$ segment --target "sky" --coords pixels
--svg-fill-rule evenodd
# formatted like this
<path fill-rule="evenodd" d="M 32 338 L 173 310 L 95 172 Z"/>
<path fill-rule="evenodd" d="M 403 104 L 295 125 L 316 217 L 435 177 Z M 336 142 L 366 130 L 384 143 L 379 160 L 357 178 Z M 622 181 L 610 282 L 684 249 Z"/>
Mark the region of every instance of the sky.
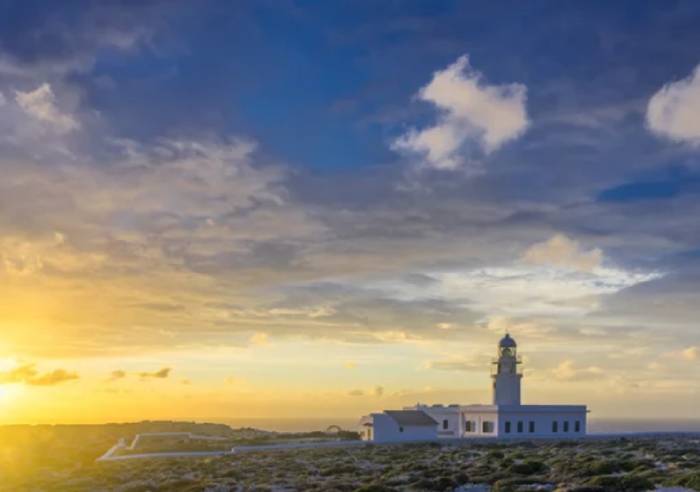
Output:
<path fill-rule="evenodd" d="M 355 418 L 372 411 L 421 403 L 489 403 L 491 362 L 499 339 L 507 331 L 517 340 L 523 361 L 524 402 L 589 404 L 591 418 L 692 418 L 700 405 L 700 11 L 698 2 L 529 2 L 393 1 L 117 2 L 0 1 L 0 423 L 76 423 L 150 419 Z"/>

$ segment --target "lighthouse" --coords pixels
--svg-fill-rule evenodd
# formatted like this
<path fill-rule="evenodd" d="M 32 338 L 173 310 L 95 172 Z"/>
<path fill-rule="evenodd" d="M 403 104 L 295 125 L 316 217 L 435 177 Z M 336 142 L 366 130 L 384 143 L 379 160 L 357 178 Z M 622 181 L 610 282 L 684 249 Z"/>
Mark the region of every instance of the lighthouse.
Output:
<path fill-rule="evenodd" d="M 493 396 L 491 404 L 421 404 L 405 407 L 401 410 L 389 410 L 364 416 L 360 421 L 362 439 L 376 442 L 395 442 L 445 439 L 492 438 L 526 438 L 581 437 L 586 435 L 588 410 L 586 405 L 532 404 L 521 404 L 521 387 L 522 373 L 517 369 L 521 362 L 518 357 L 516 341 L 507 333 L 497 344 L 497 357 L 493 362 L 492 374 L 493 382 Z"/>
<path fill-rule="evenodd" d="M 496 372 L 492 375 L 493 381 L 493 405 L 521 405 L 521 384 L 522 374 L 518 372 L 517 366 L 520 362 L 517 357 L 517 345 L 514 339 L 507 333 L 500 341 L 498 345 L 498 358 L 494 363 L 496 366 Z"/>

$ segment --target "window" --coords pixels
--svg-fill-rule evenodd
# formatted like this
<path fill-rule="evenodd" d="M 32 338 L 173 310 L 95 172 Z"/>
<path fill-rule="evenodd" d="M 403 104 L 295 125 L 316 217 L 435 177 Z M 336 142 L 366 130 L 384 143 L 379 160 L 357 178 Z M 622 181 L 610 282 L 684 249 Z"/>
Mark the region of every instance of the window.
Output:
<path fill-rule="evenodd" d="M 564 421 L 563 424 L 563 432 L 569 432 L 569 421 Z"/>
<path fill-rule="evenodd" d="M 552 424 L 552 431 L 553 433 L 557 433 L 558 431 L 558 423 L 557 421 L 553 421 Z"/>
<path fill-rule="evenodd" d="M 534 421 L 530 421 L 529 424 L 529 431 L 530 433 L 534 433 L 535 431 L 535 423 Z"/>
<path fill-rule="evenodd" d="M 511 431 L 511 423 L 510 421 L 506 421 L 505 424 L 505 433 L 510 433 Z"/>
<path fill-rule="evenodd" d="M 465 422 L 465 432 L 473 432 L 475 431 L 475 427 L 473 422 L 468 420 L 466 421 Z"/>
<path fill-rule="evenodd" d="M 449 423 L 447 419 L 444 419 L 443 422 L 443 429 L 448 429 Z"/>
<path fill-rule="evenodd" d="M 523 433 L 524 429 L 524 425 L 523 421 L 518 421 L 517 426 L 517 432 L 519 433 Z"/>
<path fill-rule="evenodd" d="M 581 422 L 577 420 L 576 422 L 575 420 L 575 432 L 581 432 Z"/>
<path fill-rule="evenodd" d="M 494 429 L 494 423 L 490 421 L 484 421 L 482 424 L 482 432 L 485 433 L 493 433 Z"/>

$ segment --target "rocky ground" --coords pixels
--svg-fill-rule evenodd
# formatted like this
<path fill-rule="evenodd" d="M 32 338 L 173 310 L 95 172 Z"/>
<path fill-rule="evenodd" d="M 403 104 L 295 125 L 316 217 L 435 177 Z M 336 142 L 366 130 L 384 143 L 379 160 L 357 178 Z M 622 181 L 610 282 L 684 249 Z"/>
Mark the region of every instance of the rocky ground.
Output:
<path fill-rule="evenodd" d="M 374 492 L 413 490 L 476 492 L 531 491 L 635 491 L 654 490 L 661 487 L 680 487 L 674 490 L 700 490 L 700 437 L 667 436 L 650 438 L 618 438 L 575 441 L 445 445 L 427 444 L 358 447 L 346 450 L 340 449 L 258 452 L 203 459 L 158 459 L 105 463 L 91 463 L 49 475 L 37 476 L 16 486 L 16 490 L 105 491 L 293 491 L 297 490 Z"/>

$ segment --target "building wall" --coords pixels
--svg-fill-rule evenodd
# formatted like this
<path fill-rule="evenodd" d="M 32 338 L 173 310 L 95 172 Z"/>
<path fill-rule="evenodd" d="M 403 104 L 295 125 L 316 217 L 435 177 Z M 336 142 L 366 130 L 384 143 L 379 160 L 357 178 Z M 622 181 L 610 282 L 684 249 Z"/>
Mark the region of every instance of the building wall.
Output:
<path fill-rule="evenodd" d="M 433 406 L 423 405 L 417 405 L 419 406 L 407 407 L 404 409 L 416 410 L 420 410 L 424 412 L 434 419 L 438 423 L 437 428 L 437 437 L 442 438 L 456 438 L 460 437 L 463 431 L 462 424 L 460 417 L 460 408 L 457 406 L 431 405 Z"/>
<path fill-rule="evenodd" d="M 500 410 L 499 418 L 498 436 L 506 438 L 511 437 L 515 438 L 522 437 L 574 437 L 586 435 L 586 410 L 576 409 L 553 411 L 537 411 L 536 409 L 528 410 L 526 405 L 520 409 L 516 410 Z M 523 422 L 522 432 L 518 432 L 518 422 Z M 531 432 L 530 423 L 534 424 L 534 431 Z M 578 431 L 575 422 L 579 422 Z M 508 433 L 508 423 L 510 423 L 510 428 Z"/>
<path fill-rule="evenodd" d="M 469 438 L 470 437 L 497 437 L 499 426 L 499 415 L 497 411 L 485 411 L 463 410 L 461 416 L 463 430 L 461 437 Z M 467 430 L 466 422 L 472 422 L 471 430 Z"/>
<path fill-rule="evenodd" d="M 361 417 L 359 424 L 358 431 L 362 440 L 367 441 L 373 441 L 373 418 L 372 414 Z"/>
<path fill-rule="evenodd" d="M 499 374 L 494 376 L 493 377 L 493 405 L 517 405 L 521 403 L 521 374 Z"/>
<path fill-rule="evenodd" d="M 410 409 L 422 410 L 438 422 L 437 434 L 439 438 L 485 437 L 497 437 L 499 429 L 499 414 L 496 406 L 491 405 L 475 406 L 478 408 L 471 408 L 462 406 L 420 405 L 406 408 Z M 444 428 L 444 421 L 447 421 L 447 429 Z M 471 421 L 471 426 L 466 424 Z"/>
<path fill-rule="evenodd" d="M 436 427 L 430 426 L 406 426 L 402 427 L 397 424 L 396 421 L 386 414 L 372 414 L 373 420 L 373 442 L 400 442 L 426 440 L 433 440 L 437 438 Z"/>
<path fill-rule="evenodd" d="M 372 424 L 371 428 L 364 427 L 363 439 L 379 442 L 395 442 L 442 439 L 449 438 L 481 438 L 490 437 L 497 438 L 562 437 L 580 437 L 587 433 L 587 410 L 585 406 L 547 405 L 498 406 L 478 405 L 473 408 L 468 407 L 430 406 L 419 405 L 405 408 L 422 410 L 438 422 L 437 427 L 423 426 L 408 426 L 401 429 L 394 419 L 385 414 L 373 414 L 367 418 Z M 446 419 L 449 428 L 443 430 L 443 423 Z M 553 422 L 557 423 L 556 433 L 553 428 Z M 517 426 L 522 421 L 522 432 Z M 531 433 L 530 423 L 535 426 Z M 507 432 L 509 422 L 511 432 Z M 575 422 L 579 422 L 578 431 Z M 471 421 L 471 427 L 466 423 Z"/>

